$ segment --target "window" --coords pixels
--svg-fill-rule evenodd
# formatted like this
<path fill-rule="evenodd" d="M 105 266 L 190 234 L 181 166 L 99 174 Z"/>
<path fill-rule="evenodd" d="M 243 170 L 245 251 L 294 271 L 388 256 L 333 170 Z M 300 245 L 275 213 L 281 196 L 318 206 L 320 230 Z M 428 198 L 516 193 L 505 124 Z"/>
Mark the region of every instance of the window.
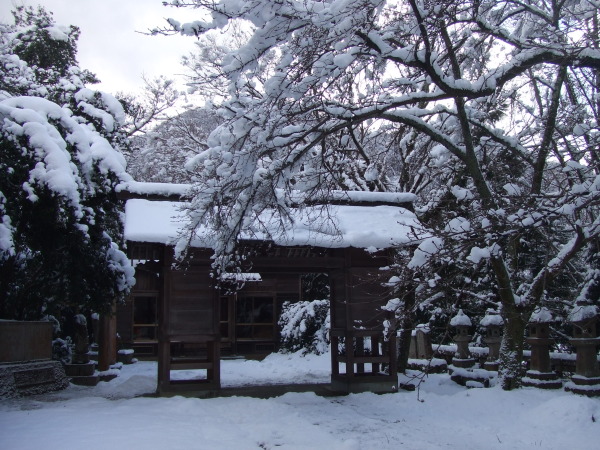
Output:
<path fill-rule="evenodd" d="M 274 337 L 274 321 L 275 317 L 274 310 L 274 299 L 270 296 L 253 296 L 249 297 L 242 297 L 238 298 L 236 308 L 236 339 L 259 339 L 272 340 Z"/>
<path fill-rule="evenodd" d="M 153 341 L 157 339 L 157 329 L 158 325 L 157 314 L 157 295 L 143 295 L 133 297 L 133 341 Z"/>
<path fill-rule="evenodd" d="M 220 299 L 221 304 L 220 313 L 220 323 L 219 321 L 221 340 L 231 340 L 230 331 L 229 317 L 230 309 L 230 296 L 222 296 Z"/>

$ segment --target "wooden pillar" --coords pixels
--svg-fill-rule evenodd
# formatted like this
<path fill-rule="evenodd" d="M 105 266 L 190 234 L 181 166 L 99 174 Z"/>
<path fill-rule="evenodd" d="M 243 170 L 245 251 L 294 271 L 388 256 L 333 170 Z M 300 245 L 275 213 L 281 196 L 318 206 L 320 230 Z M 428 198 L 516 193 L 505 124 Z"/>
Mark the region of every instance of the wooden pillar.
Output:
<path fill-rule="evenodd" d="M 102 372 L 107 370 L 116 363 L 117 357 L 117 338 L 116 303 L 113 302 L 110 313 L 100 315 L 99 324 L 99 334 L 98 343 L 99 347 L 98 364 L 98 370 Z"/>
<path fill-rule="evenodd" d="M 170 352 L 170 342 L 162 340 L 163 341 L 159 340 L 158 347 L 158 359 L 157 390 L 159 394 L 165 393 L 169 390 L 170 382 L 170 361 L 171 357 Z"/>
<path fill-rule="evenodd" d="M 171 267 L 173 255 L 171 248 L 165 247 L 163 251 L 162 259 L 161 282 L 161 290 L 158 303 L 158 359 L 157 390 L 159 394 L 165 392 L 168 388 L 170 384 L 170 361 L 171 359 L 169 331 L 169 302 L 171 285 Z"/>

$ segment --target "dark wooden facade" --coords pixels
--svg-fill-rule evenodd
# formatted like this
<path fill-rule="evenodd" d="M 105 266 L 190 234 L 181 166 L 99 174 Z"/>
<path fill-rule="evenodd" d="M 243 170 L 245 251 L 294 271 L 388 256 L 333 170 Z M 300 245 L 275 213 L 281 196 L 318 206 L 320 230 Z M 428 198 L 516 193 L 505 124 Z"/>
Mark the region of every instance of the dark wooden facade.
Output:
<path fill-rule="evenodd" d="M 374 256 L 361 249 L 349 248 L 332 249 L 305 247 L 284 247 L 248 242 L 252 249 L 252 271 L 260 274 L 261 282 L 247 282 L 241 290 L 227 292 L 217 289 L 211 274 L 211 251 L 197 248 L 185 267 L 174 268 L 172 247 L 157 244 L 129 243 L 131 259 L 136 263 L 136 285 L 127 304 L 119 308 L 118 317 L 119 333 L 123 342 L 133 344 L 137 351 L 157 351 L 159 364 L 158 391 L 163 394 L 211 390 L 220 388 L 220 359 L 222 353 L 246 353 L 269 352 L 275 349 L 277 338 L 277 321 L 283 301 L 297 301 L 301 296 L 300 275 L 304 273 L 328 273 L 330 282 L 332 361 L 332 389 L 341 392 L 358 392 L 362 391 L 391 392 L 397 387 L 395 336 L 384 337 L 383 321 L 386 317 L 381 308 L 388 300 L 387 292 L 377 276 L 378 268 L 390 264 L 384 251 Z M 181 380 L 176 375 L 178 369 L 205 369 L 205 379 Z"/>

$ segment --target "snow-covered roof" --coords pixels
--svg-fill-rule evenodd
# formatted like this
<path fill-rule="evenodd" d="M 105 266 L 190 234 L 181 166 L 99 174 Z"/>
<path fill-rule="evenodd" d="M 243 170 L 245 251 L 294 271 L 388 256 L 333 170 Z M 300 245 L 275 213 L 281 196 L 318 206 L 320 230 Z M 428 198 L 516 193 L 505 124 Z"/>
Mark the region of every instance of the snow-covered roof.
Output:
<path fill-rule="evenodd" d="M 311 246 L 329 248 L 355 247 L 373 250 L 411 243 L 425 234 L 415 214 L 400 206 L 367 206 L 329 205 L 328 216 L 333 219 L 333 223 L 320 218 L 319 207 L 308 207 L 297 212 L 293 226 L 283 232 L 277 232 L 274 225 L 271 238 L 277 245 L 292 246 Z M 187 221 L 186 213 L 181 209 L 186 203 L 169 201 L 156 201 L 140 199 L 131 199 L 126 202 L 125 213 L 125 238 L 130 241 L 175 245 L 178 238 L 185 229 Z M 201 229 L 196 232 L 197 237 L 191 242 L 191 246 L 211 248 L 208 229 Z M 267 239 L 267 235 L 258 234 L 241 237 L 244 239 Z M 274 223 L 266 214 L 260 218 L 263 224 Z"/>
<path fill-rule="evenodd" d="M 163 183 L 153 182 L 146 182 L 130 181 L 121 183 L 116 187 L 116 191 L 120 193 L 126 193 L 130 195 L 148 197 L 152 196 L 175 197 L 185 197 L 189 195 L 192 186 L 189 184 Z"/>
<path fill-rule="evenodd" d="M 328 199 L 335 201 L 347 201 L 355 203 L 383 203 L 394 204 L 411 203 L 417 200 L 417 196 L 413 193 L 395 192 L 380 192 L 358 191 L 338 191 L 340 190 L 330 192 Z"/>
<path fill-rule="evenodd" d="M 320 202 L 325 203 L 329 202 L 333 203 L 372 204 L 404 205 L 416 201 L 417 197 L 414 193 L 396 192 L 343 191 L 336 190 L 329 192 L 327 196 L 320 199 Z M 163 197 L 163 201 L 173 197 L 186 198 L 191 195 L 193 185 L 189 184 L 128 181 L 119 184 L 116 188 L 117 192 L 121 193 L 130 198 L 158 198 Z M 299 193 L 299 201 L 304 197 Z"/>

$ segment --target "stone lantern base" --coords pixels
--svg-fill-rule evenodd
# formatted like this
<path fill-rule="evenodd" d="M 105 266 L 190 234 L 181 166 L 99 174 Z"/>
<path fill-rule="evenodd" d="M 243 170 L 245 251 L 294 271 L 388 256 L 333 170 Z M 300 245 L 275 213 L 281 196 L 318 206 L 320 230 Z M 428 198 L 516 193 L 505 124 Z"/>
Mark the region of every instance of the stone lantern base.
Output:
<path fill-rule="evenodd" d="M 600 396 L 600 377 L 585 377 L 577 374 L 572 376 L 571 381 L 565 384 L 565 390 L 571 392 L 578 394 L 583 395 L 590 397 L 596 397 Z"/>
<path fill-rule="evenodd" d="M 475 358 L 463 358 L 453 357 L 452 362 L 453 367 L 468 369 L 468 368 L 472 368 L 475 366 L 476 362 Z"/>
<path fill-rule="evenodd" d="M 451 365 L 447 367 L 451 380 L 460 385 L 468 387 L 489 387 L 492 385 L 491 380 L 493 378 L 493 373 L 483 369 L 475 368 L 462 368 Z"/>
<path fill-rule="evenodd" d="M 543 389 L 557 389 L 562 388 L 563 384 L 555 372 L 541 372 L 534 370 L 528 370 L 522 380 L 523 386 L 535 387 Z"/>
<path fill-rule="evenodd" d="M 73 384 L 87 386 L 95 386 L 100 382 L 100 378 L 96 371 L 96 366 L 95 362 L 89 362 L 86 364 L 65 364 L 64 369 L 67 376 Z"/>
<path fill-rule="evenodd" d="M 497 360 L 493 360 L 495 361 L 485 361 L 483 367 L 486 370 L 496 372 L 499 370 L 499 361 Z"/>

